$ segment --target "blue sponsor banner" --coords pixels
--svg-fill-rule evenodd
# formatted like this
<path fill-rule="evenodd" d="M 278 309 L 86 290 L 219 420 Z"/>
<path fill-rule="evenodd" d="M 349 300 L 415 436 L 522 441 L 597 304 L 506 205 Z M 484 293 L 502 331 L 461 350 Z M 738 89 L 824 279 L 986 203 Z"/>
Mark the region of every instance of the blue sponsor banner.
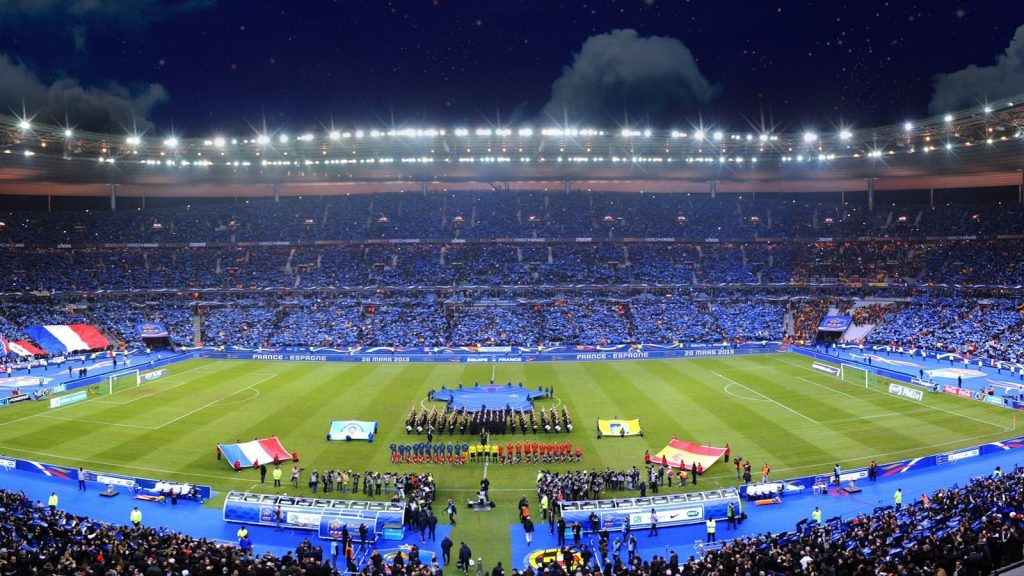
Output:
<path fill-rule="evenodd" d="M 1003 397 L 989 394 L 983 394 L 981 399 L 985 402 L 999 406 L 1007 406 L 1008 404 L 1007 400 Z"/>
<path fill-rule="evenodd" d="M 51 398 L 49 402 L 49 406 L 51 409 L 69 405 L 87 400 L 87 391 L 80 391 L 63 396 Z"/>
<path fill-rule="evenodd" d="M 142 338 L 164 338 L 169 337 L 168 331 L 162 323 L 158 322 L 148 322 L 136 324 L 136 328 Z"/>
<path fill-rule="evenodd" d="M 68 466 L 62 466 L 33 461 L 14 458 L 0 457 L 0 471 L 15 471 L 40 474 L 54 478 L 70 481 L 77 481 L 78 468 Z M 154 489 L 159 481 L 151 479 L 128 476 L 85 470 L 86 480 L 128 489 L 138 492 Z M 199 485 L 189 485 L 193 490 L 197 500 L 206 501 L 213 495 L 212 487 Z M 180 483 L 174 485 L 183 486 Z"/>
<path fill-rule="evenodd" d="M 835 331 L 839 332 L 844 331 L 849 327 L 852 321 L 852 317 L 848 316 L 825 316 L 819 325 L 818 330 L 823 331 Z"/>
<path fill-rule="evenodd" d="M 915 472 L 938 465 L 954 464 L 960 460 L 1018 449 L 1024 447 L 1024 436 L 1018 436 L 1009 439 L 961 449 L 946 453 L 914 458 L 878 465 L 878 477 L 892 476 Z M 828 486 L 831 482 L 833 477 L 830 473 L 811 476 L 799 477 L 776 482 L 784 492 L 796 492 L 811 488 L 816 485 Z M 868 478 L 868 468 L 859 468 L 842 472 L 841 484 Z M 740 486 L 741 494 L 746 498 L 748 489 L 760 487 L 760 483 Z"/>
<path fill-rule="evenodd" d="M 158 379 L 165 376 L 167 372 L 166 368 L 147 372 L 140 373 L 140 378 L 141 382 L 147 382 Z"/>

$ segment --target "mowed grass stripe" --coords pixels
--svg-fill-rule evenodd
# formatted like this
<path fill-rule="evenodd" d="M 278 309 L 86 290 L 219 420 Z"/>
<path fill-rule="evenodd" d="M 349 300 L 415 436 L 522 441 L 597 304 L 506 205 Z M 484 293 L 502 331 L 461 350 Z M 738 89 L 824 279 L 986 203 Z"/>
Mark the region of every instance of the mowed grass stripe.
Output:
<path fill-rule="evenodd" d="M 794 381 L 793 367 L 771 366 L 766 368 L 738 372 L 734 369 L 731 374 L 746 374 L 752 386 L 768 396 L 780 398 L 783 403 L 800 406 L 800 410 L 812 415 L 819 423 L 797 423 L 797 427 L 828 440 L 839 439 L 853 447 L 857 444 L 860 453 L 870 453 L 895 443 L 908 446 L 925 445 L 921 438 L 944 439 L 951 433 L 948 427 L 932 426 L 928 420 L 910 416 L 900 420 L 899 426 L 893 426 L 894 422 L 856 421 L 858 414 L 864 414 L 873 405 L 860 401 L 868 397 L 850 398 L 828 392 L 805 394 L 786 383 Z M 906 410 L 910 407 L 897 398 L 878 395 L 865 389 L 863 393 L 877 397 L 894 408 Z M 828 425 L 829 420 L 842 420 L 840 425 Z"/>
<path fill-rule="evenodd" d="M 52 410 L 43 402 L 24 405 L 31 414 L 18 421 L 12 420 L 0 425 L 0 442 L 9 445 L 31 448 L 37 446 L 41 437 L 46 439 L 46 446 L 59 445 L 83 456 L 93 456 L 97 451 L 110 444 L 110 432 L 105 426 L 94 422 L 119 422 L 118 418 L 128 410 L 140 409 L 144 413 L 152 402 L 144 401 L 124 406 L 86 402 Z M 181 374 L 170 385 L 177 386 L 182 385 L 193 386 L 206 379 L 206 375 Z M 143 429 L 117 428 L 117 439 L 137 437 L 143 433 Z M 35 417 L 41 414 L 50 414 L 68 418 L 79 416 L 91 421 L 57 421 Z M 149 427 L 159 423 L 149 422 L 126 422 L 134 426 Z M 190 372 L 192 367 L 178 364 L 179 372 Z M 176 406 L 176 397 L 166 401 L 172 406 Z M 203 361 L 199 368 L 208 366 L 213 361 Z M 4 415 L 16 412 L 4 410 Z M 191 376 L 191 380 L 180 380 Z"/>
<path fill-rule="evenodd" d="M 249 376 L 235 371 L 230 373 L 196 374 L 183 374 L 171 384 L 162 383 L 158 380 L 152 383 L 162 385 L 153 387 L 155 391 L 130 403 L 120 404 L 85 402 L 69 406 L 62 416 L 80 416 L 91 420 L 140 426 L 159 427 L 176 418 L 222 399 L 266 377 L 254 380 Z M 136 390 L 142 390 L 146 386 L 139 386 Z"/>
<path fill-rule="evenodd" d="M 595 450 L 603 467 L 626 468 L 643 465 L 643 453 L 651 445 L 670 438 L 662 433 L 667 428 L 676 429 L 675 433 L 685 437 L 689 432 L 680 424 L 677 416 L 664 408 L 664 402 L 657 402 L 648 391 L 667 385 L 658 376 L 644 372 L 636 363 L 629 362 L 618 365 L 604 365 L 589 363 L 579 365 L 588 378 L 580 380 L 598 383 L 586 395 L 587 400 L 583 407 L 587 415 L 586 429 L 596 440 L 596 419 L 601 418 L 639 418 L 645 434 L 644 438 L 604 438 L 595 444 Z"/>
<path fill-rule="evenodd" d="M 993 426 L 980 422 L 951 417 L 947 413 L 934 410 L 926 410 L 927 414 L 919 414 L 922 404 L 913 402 L 876 390 L 850 385 L 851 389 L 866 398 L 873 398 L 873 406 L 887 408 L 901 414 L 901 418 L 874 420 L 847 420 L 834 424 L 823 422 L 823 426 L 814 433 L 843 442 L 842 452 L 865 454 L 866 458 L 871 454 L 888 452 L 893 445 L 907 446 L 909 450 L 926 450 L 931 446 L 936 445 L 941 448 L 964 437 L 977 437 L 988 432 L 1000 437 L 1000 432 Z M 865 449 L 854 451 L 854 444 L 860 444 Z M 788 363 L 793 370 L 801 370 L 801 367 Z M 950 420 L 957 422 L 958 426 L 950 426 Z M 926 396 L 925 403 L 933 398 Z M 815 428 L 812 424 L 806 428 Z"/>
<path fill-rule="evenodd" d="M 958 421 L 971 420 L 979 424 L 989 425 L 996 429 L 1007 431 L 1012 427 L 1012 414 L 1008 415 L 1006 409 L 980 402 L 972 401 L 946 394 L 925 394 L 925 400 L 919 403 L 912 400 L 889 394 L 887 390 L 889 381 L 879 377 L 879 384 L 868 388 L 856 384 L 846 383 L 854 390 L 861 390 L 876 397 L 889 399 L 898 404 L 927 406 L 929 410 L 946 415 L 947 417 Z M 818 378 L 832 378 L 810 368 L 810 359 L 801 355 L 791 354 L 774 354 L 764 356 L 767 360 L 787 364 L 802 372 Z"/>
<path fill-rule="evenodd" d="M 228 428 L 220 427 L 220 423 L 230 413 L 244 413 L 244 410 L 216 410 L 216 403 L 233 398 L 232 394 L 268 377 L 257 378 L 243 373 L 235 373 L 227 377 L 217 373 L 201 376 L 188 386 L 189 399 L 179 405 L 165 395 L 155 396 L 122 408 L 124 410 L 141 409 L 152 419 L 155 426 L 161 426 L 180 416 L 185 416 L 163 428 L 141 430 L 130 436 L 119 436 L 116 442 L 108 442 L 89 451 L 92 458 L 99 461 L 126 460 L 128 465 L 158 468 L 181 468 L 191 460 L 190 454 L 201 453 L 215 459 L 215 445 L 220 442 L 232 442 L 237 436 Z M 174 407 L 180 408 L 177 414 L 172 411 Z M 281 375 L 272 378 L 283 377 L 288 371 Z M 149 409 L 154 404 L 158 409 Z"/>
<path fill-rule="evenodd" d="M 756 470 L 764 460 L 771 460 L 770 465 L 774 467 L 804 462 L 822 462 L 828 459 L 830 452 L 803 435 L 791 432 L 791 425 L 795 416 L 773 404 L 762 402 L 745 402 L 729 397 L 723 391 L 728 382 L 720 379 L 712 372 L 723 365 L 717 359 L 691 366 L 686 363 L 666 363 L 681 375 L 686 371 L 700 370 L 703 374 L 700 380 L 702 384 L 680 388 L 681 393 L 688 398 L 694 410 L 705 410 L 710 402 L 730 407 L 719 415 L 740 437 L 734 442 L 730 442 L 735 453 L 754 460 Z M 752 450 L 751 445 L 756 445 L 760 450 L 760 458 L 752 455 L 759 452 Z"/>

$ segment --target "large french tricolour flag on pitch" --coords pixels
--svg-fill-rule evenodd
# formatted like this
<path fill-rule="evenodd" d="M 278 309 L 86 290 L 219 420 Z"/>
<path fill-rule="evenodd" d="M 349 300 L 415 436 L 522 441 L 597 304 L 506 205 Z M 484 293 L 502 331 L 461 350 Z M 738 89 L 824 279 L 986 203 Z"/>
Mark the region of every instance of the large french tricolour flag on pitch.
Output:
<path fill-rule="evenodd" d="M 292 455 L 287 452 L 277 437 L 273 437 L 235 444 L 219 444 L 217 448 L 231 467 L 237 461 L 242 469 L 261 464 L 266 465 L 272 464 L 275 458 L 281 463 L 292 459 Z"/>
<path fill-rule="evenodd" d="M 40 347 L 50 353 L 64 353 L 105 348 L 110 345 L 108 341 L 94 326 L 80 324 L 71 325 L 51 325 L 27 327 L 25 331 Z"/>

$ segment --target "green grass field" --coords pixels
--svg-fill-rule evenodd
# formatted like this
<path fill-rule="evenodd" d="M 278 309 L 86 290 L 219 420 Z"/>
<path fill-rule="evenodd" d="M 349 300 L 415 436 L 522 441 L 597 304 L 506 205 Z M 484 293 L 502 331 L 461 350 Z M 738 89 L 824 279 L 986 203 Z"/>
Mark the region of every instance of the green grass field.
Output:
<path fill-rule="evenodd" d="M 733 454 L 753 461 L 755 470 L 768 461 L 776 478 L 830 471 L 835 461 L 849 467 L 865 465 L 872 457 L 882 463 L 1013 436 L 1012 411 L 940 394 L 927 394 L 921 403 L 888 395 L 883 385 L 848 382 L 809 369 L 810 359 L 792 354 L 684 360 L 593 363 L 386 365 L 193 360 L 172 366 L 167 377 L 138 387 L 123 380 L 111 394 L 94 392 L 87 402 L 49 410 L 44 402 L 20 404 L 0 410 L 0 453 L 58 464 L 81 465 L 96 470 L 212 485 L 217 490 L 271 491 L 270 484 L 259 486 L 256 471 L 234 472 L 215 456 L 215 443 L 278 435 L 287 449 L 298 451 L 306 470 L 332 468 L 377 471 L 407 469 L 390 464 L 390 443 L 425 440 L 404 434 L 404 419 L 411 407 L 420 405 L 428 390 L 459 382 L 488 381 L 496 369 L 496 382 L 522 381 L 529 387 L 554 386 L 556 398 L 538 405 L 562 402 L 569 407 L 576 431 L 554 437 L 584 446 L 584 462 L 554 466 L 563 469 L 641 466 L 645 448 L 657 453 L 672 436 L 701 443 L 732 446 Z M 521 495 L 533 495 L 538 466 L 491 466 L 488 471 L 498 508 L 492 513 L 469 514 L 464 505 L 477 486 L 483 466 L 430 465 L 438 482 L 440 502 L 455 496 L 461 511 L 453 539 L 467 541 L 476 553 L 488 559 L 509 560 L 508 525 L 515 522 L 515 503 Z M 378 420 L 381 429 L 374 444 L 325 441 L 330 419 Z M 596 439 L 595 419 L 612 416 L 641 418 L 646 437 Z M 698 488 L 735 484 L 734 469 L 720 464 L 705 473 Z M 222 496 L 208 505 L 220 507 Z"/>

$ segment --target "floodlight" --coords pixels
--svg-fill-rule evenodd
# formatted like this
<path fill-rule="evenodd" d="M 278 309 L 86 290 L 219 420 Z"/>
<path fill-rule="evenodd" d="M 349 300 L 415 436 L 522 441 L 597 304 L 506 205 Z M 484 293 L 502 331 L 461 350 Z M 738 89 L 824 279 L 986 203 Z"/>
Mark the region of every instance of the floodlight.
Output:
<path fill-rule="evenodd" d="M 763 142 L 768 141 L 769 137 L 769 135 L 765 133 L 763 133 L 759 135 L 759 141 Z"/>
<path fill-rule="evenodd" d="M 214 146 L 218 148 L 222 148 L 224 147 L 226 143 L 225 138 L 221 137 L 215 137 L 213 141 Z"/>
<path fill-rule="evenodd" d="M 278 140 L 281 144 L 284 144 L 288 142 L 289 138 L 286 134 L 283 134 L 279 135 Z"/>
<path fill-rule="evenodd" d="M 913 130 L 913 125 L 910 121 L 906 121 L 903 126 L 905 131 L 909 132 Z"/>
<path fill-rule="evenodd" d="M 803 141 L 806 143 L 810 143 L 816 141 L 818 137 L 815 133 L 807 131 L 803 135 Z"/>
<path fill-rule="evenodd" d="M 724 135 L 722 131 L 714 131 L 713 136 L 714 140 L 719 141 L 723 139 Z"/>
<path fill-rule="evenodd" d="M 21 120 L 18 125 L 21 130 L 29 130 L 31 127 L 30 121 L 26 120 Z"/>
<path fill-rule="evenodd" d="M 256 140 L 257 144 L 261 145 L 265 145 L 269 144 L 271 140 L 269 136 L 264 134 L 259 134 L 261 135 L 258 135 Z"/>
<path fill-rule="evenodd" d="M 848 130 L 845 129 L 841 130 L 839 135 L 841 140 L 848 140 L 853 137 L 852 136 L 852 132 Z"/>
<path fill-rule="evenodd" d="M 139 136 L 134 135 L 132 136 L 127 137 L 126 141 L 128 145 L 135 146 L 139 145 L 141 142 L 141 140 Z"/>
<path fill-rule="evenodd" d="M 701 129 L 698 130 L 694 132 L 694 139 L 697 140 L 704 140 L 705 136 L 705 132 Z"/>
<path fill-rule="evenodd" d="M 983 107 L 983 109 L 986 114 L 993 112 L 992 111 L 992 107 L 987 105 Z"/>
<path fill-rule="evenodd" d="M 67 129 L 64 131 L 64 135 L 67 139 L 68 138 L 72 137 L 72 133 L 73 134 L 71 129 Z"/>
<path fill-rule="evenodd" d="M 950 114 L 946 114 L 943 118 L 946 123 L 951 123 L 953 120 L 953 116 Z"/>
<path fill-rule="evenodd" d="M 339 131 L 331 131 L 328 136 L 330 140 L 338 140 L 342 137 Z"/>
<path fill-rule="evenodd" d="M 176 148 L 178 145 L 178 139 L 174 137 L 169 137 L 163 141 L 164 147 L 171 148 Z"/>

